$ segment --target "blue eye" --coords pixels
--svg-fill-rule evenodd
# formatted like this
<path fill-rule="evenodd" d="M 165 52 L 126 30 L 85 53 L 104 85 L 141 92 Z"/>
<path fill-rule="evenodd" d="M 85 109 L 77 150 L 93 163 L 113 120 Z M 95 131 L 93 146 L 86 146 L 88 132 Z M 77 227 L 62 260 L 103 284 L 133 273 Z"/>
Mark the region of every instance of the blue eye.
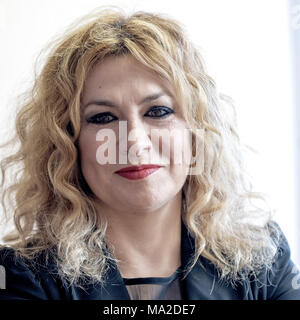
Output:
<path fill-rule="evenodd" d="M 164 118 L 170 115 L 171 114 L 175 113 L 173 109 L 163 106 L 154 106 L 147 112 L 145 116 L 147 117 L 154 118 Z M 87 120 L 88 123 L 101 124 L 107 124 L 117 119 L 114 115 L 109 112 L 104 112 L 106 113 L 99 113 L 93 116 L 88 119 Z"/>

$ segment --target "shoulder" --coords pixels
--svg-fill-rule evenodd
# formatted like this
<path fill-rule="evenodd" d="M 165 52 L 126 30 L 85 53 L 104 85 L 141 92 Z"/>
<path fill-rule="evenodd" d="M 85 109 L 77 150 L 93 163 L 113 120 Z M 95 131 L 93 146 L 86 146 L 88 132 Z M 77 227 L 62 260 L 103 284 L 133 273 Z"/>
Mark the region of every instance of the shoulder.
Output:
<path fill-rule="evenodd" d="M 261 300 L 300 300 L 300 271 L 291 259 L 291 254 L 288 242 L 284 234 L 277 223 L 272 222 L 269 226 L 272 230 L 270 240 L 277 243 L 277 252 L 271 265 L 267 268 L 265 267 L 256 273 L 246 274 L 241 274 L 240 280 L 226 279 L 220 279 L 217 267 L 211 261 L 200 256 L 201 264 L 204 268 L 205 272 L 210 277 L 203 278 L 197 290 L 203 295 L 203 284 L 207 282 L 207 292 L 210 292 L 206 298 L 213 299 L 222 299 Z M 198 281 L 192 281 L 191 287 L 195 285 Z M 202 269 L 198 269 L 197 274 L 201 275 Z"/>
<path fill-rule="evenodd" d="M 289 244 L 284 234 L 276 222 L 274 224 L 280 233 L 280 237 L 276 257 L 270 269 L 261 271 L 259 275 L 255 279 L 251 279 L 250 284 L 253 294 L 257 299 L 280 300 L 300 300 L 300 271 L 291 258 L 291 253 Z"/>
<path fill-rule="evenodd" d="M 42 251 L 33 259 L 20 258 L 14 249 L 9 247 L 0 246 L 0 256 L 1 276 L 0 283 L 1 287 L 0 294 L 0 300 L 16 300 L 39 299 L 45 300 L 52 299 L 61 299 L 66 294 L 64 286 L 57 273 L 57 269 L 55 263 L 50 259 L 48 259 L 46 254 Z"/>
<path fill-rule="evenodd" d="M 19 255 L 15 249 L 11 247 L 0 245 L 0 265 L 1 265 L 10 270 L 36 271 L 38 272 L 46 270 L 54 272 L 54 262 L 48 254 L 50 251 L 46 250 L 42 250 L 37 253 L 34 257 L 30 259 Z"/>

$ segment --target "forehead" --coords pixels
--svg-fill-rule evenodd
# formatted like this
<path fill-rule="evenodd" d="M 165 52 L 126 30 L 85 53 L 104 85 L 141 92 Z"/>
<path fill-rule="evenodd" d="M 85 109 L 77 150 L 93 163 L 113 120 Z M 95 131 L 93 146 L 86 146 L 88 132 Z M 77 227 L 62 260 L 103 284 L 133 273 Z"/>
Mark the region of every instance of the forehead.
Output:
<path fill-rule="evenodd" d="M 117 92 L 131 90 L 135 91 L 164 90 L 172 94 L 173 92 L 171 84 L 165 79 L 159 76 L 158 73 L 150 69 L 130 55 L 129 54 L 122 56 L 110 56 L 97 63 L 88 74 L 85 83 L 83 94 L 85 96 L 93 95 L 95 92 L 100 93 L 108 93 L 116 90 Z"/>

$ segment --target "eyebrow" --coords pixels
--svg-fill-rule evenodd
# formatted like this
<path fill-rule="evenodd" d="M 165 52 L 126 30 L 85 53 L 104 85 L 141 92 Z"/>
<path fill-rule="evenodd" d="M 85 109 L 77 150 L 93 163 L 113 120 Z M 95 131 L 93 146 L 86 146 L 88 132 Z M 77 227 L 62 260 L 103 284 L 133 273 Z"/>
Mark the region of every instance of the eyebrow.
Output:
<path fill-rule="evenodd" d="M 117 107 L 117 105 L 113 102 L 109 100 L 105 99 L 96 99 L 98 100 L 93 100 L 84 105 L 84 108 L 88 107 L 90 105 L 95 105 L 113 107 Z M 162 96 L 166 95 L 172 97 L 171 95 L 164 91 L 160 91 L 160 92 L 153 94 L 149 95 L 142 99 L 143 100 L 139 102 L 139 105 L 144 103 L 153 101 L 153 100 L 157 99 Z"/>

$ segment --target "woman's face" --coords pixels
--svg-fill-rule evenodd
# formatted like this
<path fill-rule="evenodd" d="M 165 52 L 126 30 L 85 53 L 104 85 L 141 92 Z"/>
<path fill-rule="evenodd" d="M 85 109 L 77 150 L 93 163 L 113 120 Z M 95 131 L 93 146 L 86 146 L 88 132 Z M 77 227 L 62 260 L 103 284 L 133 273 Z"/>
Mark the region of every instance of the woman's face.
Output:
<path fill-rule="evenodd" d="M 136 212 L 157 210 L 175 197 L 182 188 L 186 180 L 188 169 L 185 159 L 191 159 L 191 145 L 185 142 L 181 144 L 183 137 L 188 131 L 186 123 L 182 117 L 180 109 L 173 97 L 172 89 L 167 81 L 162 78 L 129 55 L 120 57 L 112 56 L 106 58 L 95 66 L 88 74 L 82 96 L 81 113 L 81 129 L 78 143 L 80 154 L 82 173 L 89 187 L 102 205 L 112 210 Z M 144 178 L 132 180 L 118 174 L 115 172 L 131 165 L 155 164 L 162 165 L 158 170 Z M 108 138 L 98 138 L 106 131 L 116 137 L 108 142 Z M 180 134 L 164 140 L 175 128 Z M 108 146 L 117 152 L 113 158 L 108 150 L 104 151 Z M 104 164 L 98 159 L 108 156 L 108 163 Z M 120 121 L 128 126 L 125 131 L 119 127 Z M 153 140 L 154 132 L 159 135 L 158 143 Z M 182 157 L 181 161 L 174 161 L 175 154 Z M 121 157 L 128 156 L 126 162 L 119 162 Z M 161 150 L 169 148 L 169 153 Z M 123 149 L 127 141 L 127 148 Z M 119 151 L 120 146 L 123 150 Z"/>

